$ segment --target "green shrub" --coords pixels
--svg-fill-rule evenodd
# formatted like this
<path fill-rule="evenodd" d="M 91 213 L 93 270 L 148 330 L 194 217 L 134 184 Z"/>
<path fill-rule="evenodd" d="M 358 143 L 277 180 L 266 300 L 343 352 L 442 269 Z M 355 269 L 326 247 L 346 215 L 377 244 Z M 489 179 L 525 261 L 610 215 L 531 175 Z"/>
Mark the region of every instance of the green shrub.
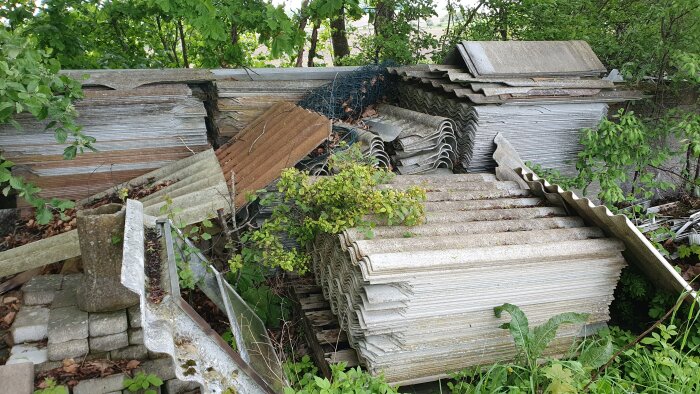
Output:
<path fill-rule="evenodd" d="M 300 362 L 295 363 L 287 362 L 283 367 L 292 386 L 284 389 L 284 394 L 343 394 L 347 393 L 360 394 L 393 394 L 398 393 L 397 389 L 387 384 L 382 376 L 375 377 L 357 367 L 348 369 L 345 362 L 331 365 L 332 379 L 317 376 L 318 371 L 308 356 L 303 356 Z"/>

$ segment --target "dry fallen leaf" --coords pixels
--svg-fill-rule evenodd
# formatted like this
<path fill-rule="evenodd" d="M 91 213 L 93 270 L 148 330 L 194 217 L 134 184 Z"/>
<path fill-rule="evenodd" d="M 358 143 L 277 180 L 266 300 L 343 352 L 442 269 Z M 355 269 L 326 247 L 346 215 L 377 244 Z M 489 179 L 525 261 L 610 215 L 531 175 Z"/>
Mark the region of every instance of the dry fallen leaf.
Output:
<path fill-rule="evenodd" d="M 13 303 L 18 301 L 18 299 L 19 298 L 15 297 L 8 296 L 3 299 L 3 303 L 6 304 L 8 304 Z"/>
<path fill-rule="evenodd" d="M 5 315 L 2 320 L 7 326 L 10 326 L 15 318 L 16 312 L 12 311 L 14 312 L 10 312 Z"/>
<path fill-rule="evenodd" d="M 62 366 L 65 367 L 75 364 L 76 364 L 75 360 L 72 358 L 69 358 L 62 360 Z"/>
<path fill-rule="evenodd" d="M 141 362 L 138 360 L 131 360 L 127 363 L 126 368 L 129 369 L 129 370 L 137 368 L 140 364 Z"/>
<path fill-rule="evenodd" d="M 74 374 L 78 372 L 79 366 L 78 364 L 71 364 L 63 367 L 63 371 L 70 374 Z"/>

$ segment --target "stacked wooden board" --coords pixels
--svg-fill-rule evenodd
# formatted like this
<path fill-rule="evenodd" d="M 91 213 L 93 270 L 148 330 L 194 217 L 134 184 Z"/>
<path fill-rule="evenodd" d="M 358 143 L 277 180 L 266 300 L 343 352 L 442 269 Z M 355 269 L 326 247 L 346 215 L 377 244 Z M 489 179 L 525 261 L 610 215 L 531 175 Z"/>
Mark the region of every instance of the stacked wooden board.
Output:
<path fill-rule="evenodd" d="M 587 326 L 563 326 L 548 353 L 563 354 L 577 337 L 605 323 L 615 287 L 625 262 L 621 254 L 625 246 L 616 239 L 608 238 L 600 228 L 589 226 L 579 217 L 569 215 L 562 207 L 546 207 L 543 199 L 534 197 L 515 182 L 497 181 L 492 174 L 461 175 L 397 176 L 390 186 L 399 189 L 421 184 L 428 192 L 426 223 L 417 227 L 377 226 L 371 239 L 360 229 L 350 229 L 337 236 L 320 236 L 313 247 L 314 271 L 316 278 L 362 364 L 375 374 L 383 373 L 391 383 L 404 384 L 435 380 L 457 370 L 512 359 L 517 353 L 509 333 L 500 327 L 508 318 L 496 318 L 493 308 L 504 303 L 516 304 L 524 310 L 534 327 L 561 312 L 590 313 Z"/>

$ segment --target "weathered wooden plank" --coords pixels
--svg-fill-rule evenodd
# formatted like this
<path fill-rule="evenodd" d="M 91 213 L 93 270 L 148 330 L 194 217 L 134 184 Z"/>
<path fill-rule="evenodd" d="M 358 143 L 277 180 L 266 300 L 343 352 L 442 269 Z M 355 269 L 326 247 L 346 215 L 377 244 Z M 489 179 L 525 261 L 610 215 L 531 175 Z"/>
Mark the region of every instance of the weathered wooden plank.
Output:
<path fill-rule="evenodd" d="M 318 311 L 309 311 L 305 312 L 305 316 L 310 322 L 312 326 L 317 327 L 337 326 L 338 322 L 337 317 L 329 310 L 320 310 Z"/>
<path fill-rule="evenodd" d="M 359 365 L 356 351 L 353 349 L 345 349 L 336 351 L 325 353 L 325 360 L 330 364 L 336 364 L 341 362 L 345 362 L 348 367 L 353 367 Z"/>
<path fill-rule="evenodd" d="M 0 277 L 14 274 L 70 258 L 75 257 L 80 255 L 80 249 L 78 241 L 78 235 L 76 230 L 72 230 L 65 233 L 17 247 L 0 253 Z"/>
<path fill-rule="evenodd" d="M 347 334 L 343 330 L 339 328 L 324 330 L 315 333 L 316 338 L 320 344 L 324 344 L 335 345 L 347 342 Z"/>

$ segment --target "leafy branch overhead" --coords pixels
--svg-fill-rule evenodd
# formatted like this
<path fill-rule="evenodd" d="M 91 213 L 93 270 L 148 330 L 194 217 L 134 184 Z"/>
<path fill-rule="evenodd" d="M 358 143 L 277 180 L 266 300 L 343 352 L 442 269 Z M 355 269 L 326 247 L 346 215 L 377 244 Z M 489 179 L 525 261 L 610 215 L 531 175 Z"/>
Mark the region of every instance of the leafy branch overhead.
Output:
<path fill-rule="evenodd" d="M 45 124 L 45 130 L 53 131 L 56 139 L 60 143 L 68 143 L 63 155 L 67 159 L 71 159 L 86 149 L 93 149 L 94 138 L 84 135 L 75 121 L 77 113 L 71 101 L 82 97 L 80 83 L 65 76 L 58 75 L 61 66 L 58 61 L 50 57 L 50 50 L 37 49 L 32 40 L 18 36 L 4 29 L 0 29 L 0 85 L 0 124 L 10 123 L 22 133 L 21 127 L 16 118 L 28 115 Z M 75 205 L 71 202 L 58 199 L 45 200 L 37 195 L 42 190 L 20 177 L 12 174 L 11 169 L 14 163 L 6 159 L 0 153 L 0 185 L 3 195 L 7 196 L 13 191 L 36 209 L 37 221 L 41 224 L 47 224 L 53 217 L 53 209 L 62 213 Z"/>

